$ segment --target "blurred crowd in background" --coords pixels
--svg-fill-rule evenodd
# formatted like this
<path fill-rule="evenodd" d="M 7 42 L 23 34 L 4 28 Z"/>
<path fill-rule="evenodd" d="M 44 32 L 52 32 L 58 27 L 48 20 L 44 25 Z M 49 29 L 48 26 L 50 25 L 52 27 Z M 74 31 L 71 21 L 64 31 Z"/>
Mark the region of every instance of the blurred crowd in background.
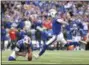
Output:
<path fill-rule="evenodd" d="M 57 18 L 62 18 L 69 22 L 70 23 L 74 21 L 77 21 L 77 23 L 81 23 L 80 22 L 85 26 L 83 30 L 84 31 L 84 35 L 82 36 L 84 41 L 89 42 L 89 3 L 88 1 L 42 1 L 36 0 L 38 1 L 2 1 L 1 4 L 1 39 L 2 49 L 8 48 L 11 44 L 15 44 L 16 42 L 24 37 L 24 35 L 28 35 L 33 40 L 38 41 L 39 47 L 41 47 L 42 43 L 42 42 L 46 42 L 52 35 L 52 29 L 51 31 L 52 26 L 51 17 L 48 16 L 49 12 L 50 8 L 51 10 L 52 8 L 57 10 L 58 11 L 57 14 Z M 63 29 L 64 34 L 65 38 L 66 40 L 68 36 L 67 37 L 68 32 L 70 29 L 68 27 L 64 26 Z M 80 26 L 79 29 L 82 29 L 82 26 Z M 36 46 L 37 42 L 36 42 L 32 42 L 35 43 Z M 89 46 L 89 43 L 85 45 Z M 40 27 L 39 29 L 38 31 L 38 27 Z M 55 47 L 57 46 L 59 45 L 55 45 Z M 35 45 L 34 47 L 36 47 Z M 13 49 L 13 46 L 12 47 Z"/>

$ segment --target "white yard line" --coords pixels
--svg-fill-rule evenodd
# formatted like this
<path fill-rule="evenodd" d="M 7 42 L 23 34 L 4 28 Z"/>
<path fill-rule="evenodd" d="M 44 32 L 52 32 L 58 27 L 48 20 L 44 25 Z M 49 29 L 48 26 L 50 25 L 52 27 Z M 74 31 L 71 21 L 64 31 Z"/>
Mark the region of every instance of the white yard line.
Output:
<path fill-rule="evenodd" d="M 18 63 L 20 62 L 18 61 L 14 62 L 16 61 L 10 61 L 12 62 L 8 61 L 2 61 L 2 64 L 6 64 L 6 63 L 15 64 L 19 63 L 19 64 L 61 64 L 59 63 L 52 63 L 48 62 L 50 63 L 45 62 L 41 63 L 42 62 L 32 62 L 34 63 L 30 62 L 32 63 L 28 62 L 24 62 Z M 4 63 L 3 63 L 3 62 L 4 62 Z"/>
<path fill-rule="evenodd" d="M 15 61 L 17 62 L 13 61 L 9 62 L 11 61 L 2 61 L 2 64 L 66 64 L 61 62 L 59 63 L 52 63 L 48 62 L 50 63 L 46 62 L 41 63 L 43 62 L 23 62 L 19 63 L 19 61 Z M 68 64 L 72 64 L 70 63 L 65 63 Z M 80 61 L 82 60 L 78 60 L 76 61 Z M 82 64 L 81 63 L 76 63 L 79 64 Z M 77 64 L 75 63 L 73 63 L 73 64 Z M 85 64 L 85 63 L 82 63 L 83 64 Z M 74 61 L 73 59 L 72 61 Z M 88 64 L 87 62 L 86 65 L 87 64 Z"/>

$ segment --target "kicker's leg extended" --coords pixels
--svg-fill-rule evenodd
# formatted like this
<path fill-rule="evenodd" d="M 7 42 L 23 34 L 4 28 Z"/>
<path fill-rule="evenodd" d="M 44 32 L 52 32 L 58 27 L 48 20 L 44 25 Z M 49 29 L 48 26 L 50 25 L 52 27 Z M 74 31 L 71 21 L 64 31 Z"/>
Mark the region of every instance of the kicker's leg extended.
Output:
<path fill-rule="evenodd" d="M 43 47 L 39 54 L 40 57 L 44 52 L 45 52 L 49 45 L 50 45 L 54 42 L 56 41 L 57 36 L 55 35 L 53 35 L 53 37 L 47 41 L 47 42 Z"/>

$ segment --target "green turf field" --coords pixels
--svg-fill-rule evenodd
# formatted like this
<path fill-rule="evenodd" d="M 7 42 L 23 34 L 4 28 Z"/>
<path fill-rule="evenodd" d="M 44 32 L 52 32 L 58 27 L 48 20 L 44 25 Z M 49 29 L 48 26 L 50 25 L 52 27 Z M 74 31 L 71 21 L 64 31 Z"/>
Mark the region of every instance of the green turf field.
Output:
<path fill-rule="evenodd" d="M 15 61 L 8 61 L 8 57 L 11 52 L 12 51 L 6 50 L 8 51 L 3 51 L 2 54 L 2 64 L 89 64 L 89 51 L 56 51 L 58 50 L 50 51 L 46 51 L 46 53 L 38 59 L 34 59 L 33 57 L 33 61 L 27 61 L 26 58 L 22 57 L 17 57 L 17 60 Z M 34 51 L 33 53 L 38 53 L 38 51 Z"/>

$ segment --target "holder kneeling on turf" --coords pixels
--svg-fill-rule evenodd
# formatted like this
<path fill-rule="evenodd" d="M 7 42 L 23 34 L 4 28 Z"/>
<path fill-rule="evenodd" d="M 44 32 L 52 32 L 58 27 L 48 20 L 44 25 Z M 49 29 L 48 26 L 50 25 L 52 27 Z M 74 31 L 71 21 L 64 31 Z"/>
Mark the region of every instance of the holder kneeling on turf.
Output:
<path fill-rule="evenodd" d="M 16 46 L 11 54 L 8 59 L 9 61 L 13 61 L 16 60 L 17 55 L 18 56 L 22 56 L 27 58 L 29 62 L 30 61 L 32 60 L 32 54 L 31 43 L 30 45 L 31 42 L 29 37 L 28 36 L 24 36 L 24 38 L 18 41 L 16 45 Z"/>

